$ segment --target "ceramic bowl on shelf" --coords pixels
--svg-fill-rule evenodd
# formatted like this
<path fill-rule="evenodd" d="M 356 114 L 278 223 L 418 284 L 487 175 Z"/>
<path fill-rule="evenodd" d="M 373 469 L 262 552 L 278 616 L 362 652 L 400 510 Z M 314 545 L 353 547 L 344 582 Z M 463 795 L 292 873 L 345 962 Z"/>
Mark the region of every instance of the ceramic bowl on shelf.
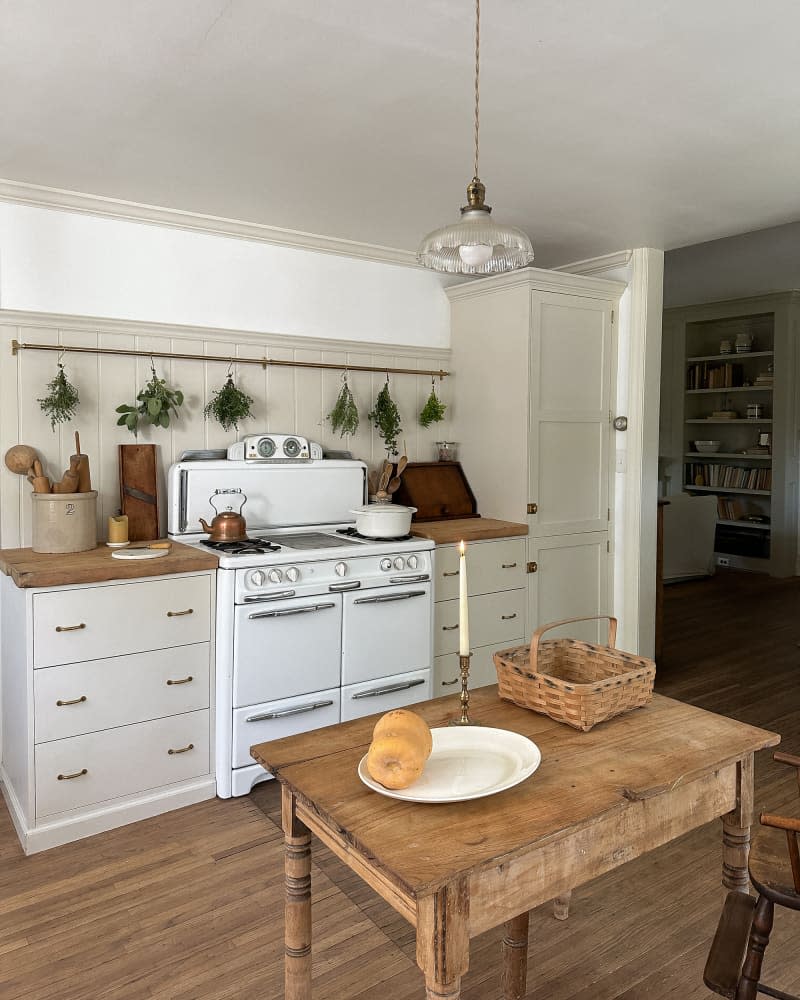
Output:
<path fill-rule="evenodd" d="M 701 453 L 715 453 L 721 448 L 721 442 L 717 440 L 697 440 L 693 442 L 696 450 Z"/>

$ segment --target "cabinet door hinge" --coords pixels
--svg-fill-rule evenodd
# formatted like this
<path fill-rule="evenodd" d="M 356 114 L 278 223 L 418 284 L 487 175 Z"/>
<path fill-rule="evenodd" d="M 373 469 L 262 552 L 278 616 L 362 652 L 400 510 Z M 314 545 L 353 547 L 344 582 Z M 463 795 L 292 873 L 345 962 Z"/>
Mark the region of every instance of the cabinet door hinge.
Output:
<path fill-rule="evenodd" d="M 607 508 L 607 521 L 610 522 L 610 508 Z"/>
<path fill-rule="evenodd" d="M 607 550 L 607 554 L 608 552 L 610 555 L 611 549 L 610 541 L 607 541 L 606 546 Z"/>
<path fill-rule="evenodd" d="M 612 309 L 611 314 L 611 324 L 613 325 L 615 318 L 615 311 L 616 310 Z"/>
<path fill-rule="evenodd" d="M 527 563 L 527 573 L 529 574 L 536 573 L 538 569 L 538 564 L 535 560 Z"/>
<path fill-rule="evenodd" d="M 538 503 L 527 503 L 527 514 L 536 514 L 538 511 Z"/>

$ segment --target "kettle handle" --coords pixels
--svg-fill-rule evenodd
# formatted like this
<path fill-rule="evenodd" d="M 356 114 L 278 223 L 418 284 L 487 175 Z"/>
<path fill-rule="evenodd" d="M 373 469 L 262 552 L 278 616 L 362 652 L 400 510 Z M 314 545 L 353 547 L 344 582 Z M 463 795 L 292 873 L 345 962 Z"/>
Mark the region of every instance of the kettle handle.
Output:
<path fill-rule="evenodd" d="M 239 509 L 237 513 L 241 514 L 241 512 L 247 500 L 246 496 L 240 488 L 233 488 L 231 489 L 216 489 L 209 499 L 209 502 L 217 515 L 220 513 L 218 509 L 215 505 L 215 497 L 222 495 L 237 494 L 242 497 Z M 233 507 L 229 505 L 226 510 L 233 510 Z"/>

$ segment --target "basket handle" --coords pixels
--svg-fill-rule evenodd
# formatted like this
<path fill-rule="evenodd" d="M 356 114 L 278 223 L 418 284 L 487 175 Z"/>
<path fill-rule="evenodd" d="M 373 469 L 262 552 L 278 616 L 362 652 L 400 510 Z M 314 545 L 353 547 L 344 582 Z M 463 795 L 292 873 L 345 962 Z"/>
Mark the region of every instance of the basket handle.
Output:
<path fill-rule="evenodd" d="M 552 622 L 541 626 L 532 635 L 530 646 L 530 667 L 532 671 L 536 671 L 538 649 L 540 638 L 547 631 L 562 625 L 586 621 L 593 621 L 605 619 L 609 620 L 608 646 L 613 648 L 615 646 L 617 627 L 617 618 L 612 616 L 604 615 L 579 617 Z"/>

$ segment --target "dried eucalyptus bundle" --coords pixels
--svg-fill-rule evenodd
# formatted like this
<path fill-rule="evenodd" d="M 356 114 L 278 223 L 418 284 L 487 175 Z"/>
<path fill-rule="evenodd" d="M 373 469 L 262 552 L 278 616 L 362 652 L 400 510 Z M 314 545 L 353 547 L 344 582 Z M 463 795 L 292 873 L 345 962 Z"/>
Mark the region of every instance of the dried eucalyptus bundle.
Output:
<path fill-rule="evenodd" d="M 358 428 L 359 422 L 358 410 L 348 383 L 346 372 L 342 378 L 342 385 L 335 404 L 328 416 L 334 432 L 338 432 L 341 437 L 350 434 L 355 434 Z"/>
<path fill-rule="evenodd" d="M 151 378 L 136 396 L 137 404 L 122 404 L 115 409 L 121 415 L 117 421 L 117 426 L 125 426 L 138 438 L 139 422 L 167 428 L 170 424 L 170 412 L 177 417 L 179 407 L 183 404 L 184 398 L 182 391 L 174 389 L 166 384 L 166 380 L 158 378 L 153 364 L 151 362 Z"/>
<path fill-rule="evenodd" d="M 447 406 L 440 401 L 435 392 L 435 382 L 432 382 L 431 392 L 422 410 L 419 415 L 419 422 L 424 428 L 428 428 L 431 424 L 439 422 L 443 420 Z"/>
<path fill-rule="evenodd" d="M 50 418 L 51 428 L 55 432 L 56 425 L 62 423 L 70 421 L 74 416 L 80 401 L 77 389 L 67 379 L 63 364 L 59 361 L 57 375 L 47 385 L 47 395 L 37 400 L 43 412 Z"/>
<path fill-rule="evenodd" d="M 389 388 L 389 380 L 387 375 L 387 380 L 378 395 L 373 409 L 368 415 L 368 419 L 372 421 L 384 443 L 387 454 L 398 455 L 397 438 L 402 431 L 400 414 L 397 406 L 391 396 Z"/>
<path fill-rule="evenodd" d="M 212 418 L 218 422 L 224 430 L 238 429 L 239 422 L 252 417 L 252 406 L 255 400 L 236 386 L 231 372 L 228 372 L 227 381 L 222 388 L 214 391 L 212 399 L 204 409 L 204 414 L 207 419 Z"/>

